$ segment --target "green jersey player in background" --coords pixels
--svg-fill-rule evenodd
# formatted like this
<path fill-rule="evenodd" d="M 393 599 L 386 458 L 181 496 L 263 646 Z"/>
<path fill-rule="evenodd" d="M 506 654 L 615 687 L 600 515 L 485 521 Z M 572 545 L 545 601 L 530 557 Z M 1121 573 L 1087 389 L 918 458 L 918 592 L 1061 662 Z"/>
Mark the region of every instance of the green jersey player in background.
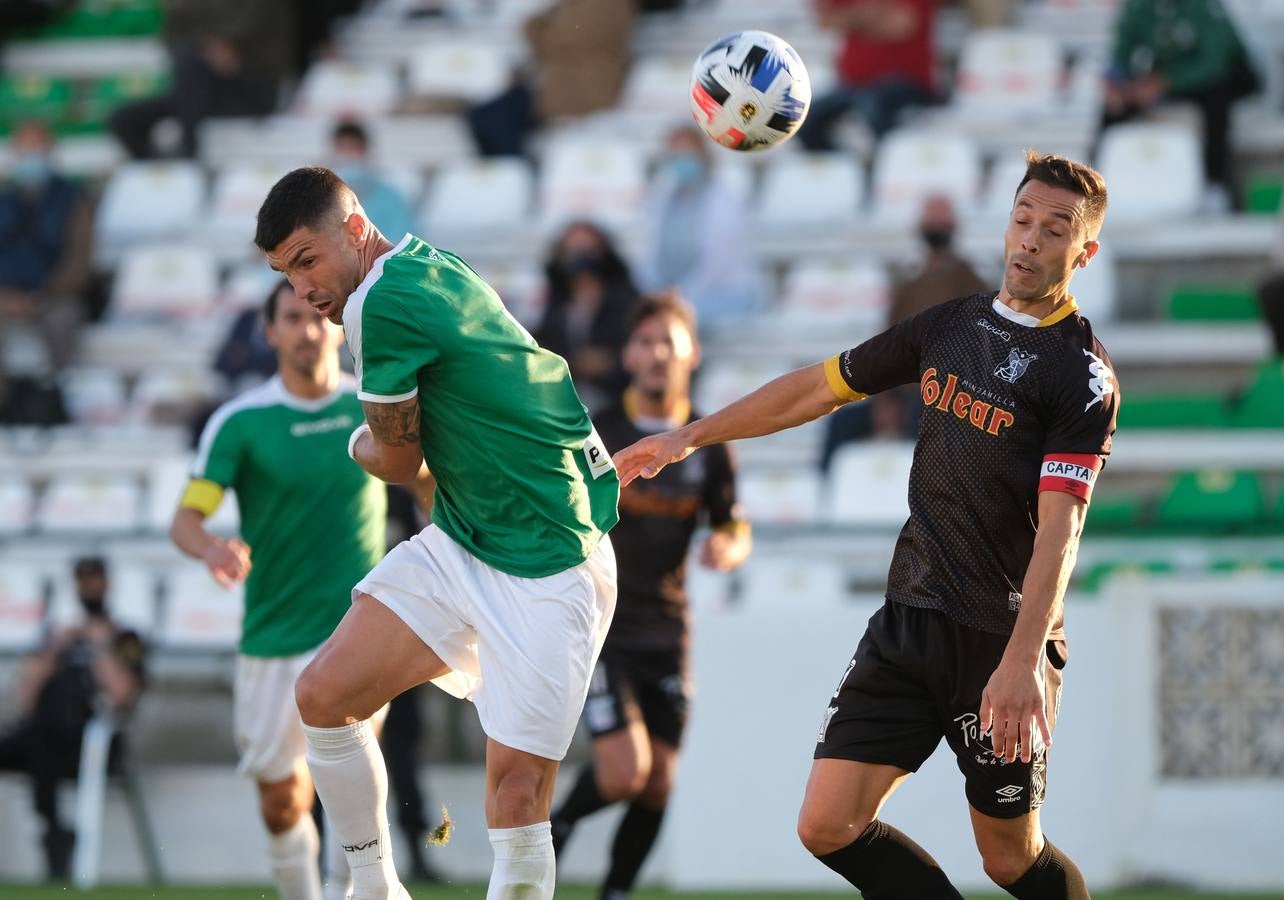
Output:
<path fill-rule="evenodd" d="M 346 438 L 362 417 L 354 379 L 340 372 L 341 329 L 327 321 L 283 283 L 271 293 L 264 307 L 265 332 L 278 357 L 278 375 L 216 409 L 203 430 L 191 479 L 171 526 L 171 538 L 184 553 L 204 561 L 215 578 L 226 586 L 245 581 L 245 611 L 234 688 L 234 719 L 241 771 L 257 780 L 263 821 L 269 832 L 273 876 L 283 900 L 319 900 L 323 893 L 317 866 L 318 836 L 311 814 L 314 790 L 305 763 L 306 743 L 293 695 L 294 680 L 344 616 L 351 602 L 351 588 L 380 557 L 385 547 L 386 489 L 378 480 L 345 463 Z M 243 540 L 216 537 L 204 525 L 230 487 L 237 495 Z M 345 857 L 333 836 L 328 842 L 326 900 L 345 897 L 349 879 Z"/>
<path fill-rule="evenodd" d="M 394 246 L 372 226 L 350 188 L 328 169 L 311 167 L 291 171 L 273 187 L 258 213 L 256 243 L 312 308 L 346 330 L 366 422 L 351 435 L 348 453 L 368 472 L 388 482 L 410 481 L 427 465 L 437 481 L 432 524 L 395 548 L 355 587 L 349 614 L 297 680 L 296 698 L 308 738 L 308 767 L 353 871 L 354 900 L 408 897 L 393 867 L 386 812 L 387 773 L 367 720 L 391 698 L 428 679 L 457 697 L 472 699 L 488 739 L 485 812 L 495 857 L 488 900 L 552 898 L 555 866 L 549 819 L 557 768 L 570 743 L 616 603 L 615 561 L 606 533 L 617 521 L 618 479 L 561 358 L 541 348 L 504 308 L 497 294 L 459 258 L 408 234 Z"/>

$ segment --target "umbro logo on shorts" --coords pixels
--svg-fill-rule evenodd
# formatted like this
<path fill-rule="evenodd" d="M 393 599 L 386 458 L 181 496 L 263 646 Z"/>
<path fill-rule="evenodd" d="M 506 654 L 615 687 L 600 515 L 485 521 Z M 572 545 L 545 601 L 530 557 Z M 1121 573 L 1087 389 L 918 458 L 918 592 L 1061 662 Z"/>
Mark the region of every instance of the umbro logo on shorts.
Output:
<path fill-rule="evenodd" d="M 1022 786 L 1013 785 L 1009 785 L 995 790 L 995 792 L 998 797 L 997 803 L 1010 803 L 1018 800 L 1023 788 Z"/>

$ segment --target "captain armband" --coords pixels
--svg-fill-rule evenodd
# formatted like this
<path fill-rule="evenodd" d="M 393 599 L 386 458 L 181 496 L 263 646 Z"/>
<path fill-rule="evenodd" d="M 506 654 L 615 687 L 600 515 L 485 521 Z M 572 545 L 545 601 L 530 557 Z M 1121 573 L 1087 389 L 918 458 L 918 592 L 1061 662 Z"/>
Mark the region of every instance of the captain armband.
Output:
<path fill-rule="evenodd" d="M 1039 491 L 1057 491 L 1071 494 L 1085 501 L 1089 501 L 1094 483 L 1102 465 L 1102 458 L 1096 454 L 1052 453 L 1045 455 L 1040 474 Z"/>
<path fill-rule="evenodd" d="M 215 482 L 201 478 L 193 478 L 189 483 L 180 501 L 180 508 L 196 510 L 206 517 L 211 516 L 218 508 L 223 498 L 224 488 Z"/>

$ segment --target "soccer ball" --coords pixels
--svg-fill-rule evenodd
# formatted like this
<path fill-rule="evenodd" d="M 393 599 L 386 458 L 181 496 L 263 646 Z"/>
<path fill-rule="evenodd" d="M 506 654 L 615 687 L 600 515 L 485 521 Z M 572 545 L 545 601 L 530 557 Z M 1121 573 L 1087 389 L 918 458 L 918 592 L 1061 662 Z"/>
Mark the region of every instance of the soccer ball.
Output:
<path fill-rule="evenodd" d="M 715 142 L 732 149 L 744 151 L 764 150 L 779 144 L 796 132 L 806 115 L 811 99 L 810 81 L 802 60 L 793 48 L 778 36 L 762 31 L 743 31 L 725 37 L 708 46 L 698 57 L 693 70 L 690 93 L 692 113 L 697 123 Z"/>

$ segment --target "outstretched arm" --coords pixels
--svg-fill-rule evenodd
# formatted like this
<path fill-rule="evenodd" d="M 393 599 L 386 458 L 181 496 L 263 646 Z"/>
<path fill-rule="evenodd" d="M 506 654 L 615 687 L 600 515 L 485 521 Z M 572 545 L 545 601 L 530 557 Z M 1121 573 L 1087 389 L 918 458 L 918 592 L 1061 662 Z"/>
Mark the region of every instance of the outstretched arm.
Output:
<path fill-rule="evenodd" d="M 770 434 L 806 423 L 829 413 L 843 405 L 850 399 L 837 396 L 827 377 L 824 364 L 815 364 L 783 375 L 716 412 L 676 430 L 648 437 L 617 453 L 613 459 L 622 484 L 626 485 L 637 477 L 652 478 L 666 465 L 680 460 L 702 446 Z"/>
<path fill-rule="evenodd" d="M 367 422 L 354 433 L 349 454 L 370 474 L 386 482 L 406 484 L 416 481 L 420 476 L 424 463 L 420 441 L 420 408 L 417 396 L 394 403 L 361 402 Z"/>

